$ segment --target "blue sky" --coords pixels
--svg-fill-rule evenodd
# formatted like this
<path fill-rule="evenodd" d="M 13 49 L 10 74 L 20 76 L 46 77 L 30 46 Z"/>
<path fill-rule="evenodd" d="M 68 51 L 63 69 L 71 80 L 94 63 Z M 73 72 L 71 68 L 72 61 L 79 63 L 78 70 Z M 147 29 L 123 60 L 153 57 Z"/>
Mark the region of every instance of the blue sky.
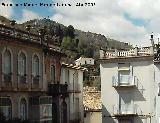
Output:
<path fill-rule="evenodd" d="M 102 34 L 106 36 L 106 37 L 110 37 L 121 41 L 128 42 L 134 45 L 138 45 L 142 46 L 146 45 L 150 45 L 149 37 L 151 32 L 154 32 L 155 38 L 159 38 L 160 29 L 159 31 L 160 25 L 160 0 L 156 0 L 156 3 L 151 0 L 94 0 L 0 0 L 0 8 L 0 14 L 9 18 L 17 20 L 18 23 L 21 23 L 31 19 L 40 18 L 47 18 L 49 15 L 49 18 L 57 22 L 61 23 L 65 25 L 72 25 L 76 28 L 84 31 L 88 31 Z M 11 4 L 20 3 L 35 3 L 39 4 L 40 2 L 47 3 L 69 3 L 73 5 L 72 7 L 42 7 L 38 6 L 34 7 L 2 7 L 1 3 L 8 3 L 13 3 Z M 95 6 L 81 7 L 77 7 L 75 6 L 77 2 L 86 3 L 91 3 L 89 2 L 95 3 Z"/>
<path fill-rule="evenodd" d="M 34 7 L 15 7 L 13 8 L 14 14 L 12 17 L 12 18 L 17 20 L 18 19 L 22 18 L 22 13 L 23 11 L 22 10 L 24 9 L 32 11 L 39 14 L 40 16 L 45 17 L 52 16 L 54 13 L 54 11 L 50 11 L 50 8 L 52 7 L 43 7 L 38 6 Z M 53 3 L 53 0 L 13 0 L 14 5 L 16 3 L 25 3 L 23 2 L 28 3 L 32 3 L 36 4 L 37 3 L 38 4 L 42 2 L 43 3 Z"/>

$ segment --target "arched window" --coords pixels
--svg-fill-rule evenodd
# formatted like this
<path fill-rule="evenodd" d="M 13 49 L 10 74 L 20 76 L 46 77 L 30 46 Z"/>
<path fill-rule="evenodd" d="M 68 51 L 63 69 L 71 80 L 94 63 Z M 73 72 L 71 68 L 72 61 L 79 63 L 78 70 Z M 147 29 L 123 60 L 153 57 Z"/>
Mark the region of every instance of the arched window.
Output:
<path fill-rule="evenodd" d="M 27 118 L 27 103 L 25 99 L 23 99 L 25 98 L 21 99 L 20 104 L 20 119 L 22 120 L 26 120 Z"/>
<path fill-rule="evenodd" d="M 34 76 L 38 76 L 39 74 L 39 59 L 37 55 L 35 55 L 33 56 L 32 69 L 32 73 Z"/>
<path fill-rule="evenodd" d="M 11 72 L 11 54 L 9 50 L 6 50 L 4 53 L 4 73 L 6 74 L 10 74 Z"/>
<path fill-rule="evenodd" d="M 26 81 L 26 57 L 24 53 L 22 51 L 19 55 L 18 60 L 18 66 L 19 80 L 20 82 L 25 83 Z"/>
<path fill-rule="evenodd" d="M 5 97 L 0 97 L 0 112 L 3 113 L 3 114 L 7 120 L 12 118 L 12 103 L 10 99 L 11 98 Z"/>
<path fill-rule="evenodd" d="M 3 59 L 4 66 L 3 70 L 4 74 L 4 82 L 11 82 L 11 72 L 12 74 L 11 65 L 11 54 L 9 50 L 6 50 L 3 55 L 3 57 L 4 61 Z"/>
<path fill-rule="evenodd" d="M 25 54 L 21 52 L 18 59 L 18 71 L 20 75 L 25 75 L 26 73 L 26 58 Z"/>

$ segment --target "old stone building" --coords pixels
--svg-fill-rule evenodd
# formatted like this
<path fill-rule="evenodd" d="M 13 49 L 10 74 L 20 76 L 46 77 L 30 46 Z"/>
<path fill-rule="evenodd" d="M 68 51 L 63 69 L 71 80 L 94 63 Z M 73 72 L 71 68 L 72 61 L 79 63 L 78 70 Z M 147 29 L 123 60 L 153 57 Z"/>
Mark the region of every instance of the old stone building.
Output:
<path fill-rule="evenodd" d="M 33 122 L 50 123 L 50 122 L 57 123 L 69 123 L 68 110 L 65 108 L 69 105 L 66 101 L 66 97 L 67 98 L 69 94 L 68 83 L 62 83 L 61 75 L 61 71 L 62 67 L 59 59 L 65 55 L 61 52 L 60 48 L 51 43 L 49 45 L 47 42 L 42 36 L 31 34 L 27 32 L 9 27 L 0 24 L 0 110 L 4 115 L 8 119 L 18 118 L 22 120 L 26 120 L 28 119 Z M 83 79 L 83 73 L 82 76 Z"/>

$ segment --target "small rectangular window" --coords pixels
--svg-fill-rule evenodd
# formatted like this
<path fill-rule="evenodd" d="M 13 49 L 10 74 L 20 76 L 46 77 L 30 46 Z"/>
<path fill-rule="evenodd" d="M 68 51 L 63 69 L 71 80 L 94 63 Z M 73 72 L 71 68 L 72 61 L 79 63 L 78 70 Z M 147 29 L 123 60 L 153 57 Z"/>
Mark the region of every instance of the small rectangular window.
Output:
<path fill-rule="evenodd" d="M 55 81 L 55 66 L 53 65 L 51 65 L 51 80 L 54 81 Z"/>

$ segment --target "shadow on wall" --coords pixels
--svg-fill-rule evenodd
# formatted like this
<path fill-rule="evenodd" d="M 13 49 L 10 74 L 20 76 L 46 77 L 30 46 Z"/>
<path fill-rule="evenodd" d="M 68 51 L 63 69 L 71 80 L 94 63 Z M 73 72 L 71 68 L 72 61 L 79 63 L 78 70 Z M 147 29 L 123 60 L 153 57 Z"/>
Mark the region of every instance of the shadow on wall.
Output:
<path fill-rule="evenodd" d="M 131 123 L 143 123 L 147 122 L 147 118 L 148 118 L 150 117 L 142 116 L 143 115 L 139 116 L 138 115 L 132 116 L 130 115 L 126 116 L 128 115 L 124 116 L 118 118 L 117 116 L 117 118 L 113 116 L 109 113 L 104 105 L 102 105 L 102 123 L 117 123 L 118 122 L 119 123 L 121 121 L 122 122 L 126 122 L 127 121 Z"/>
<path fill-rule="evenodd" d="M 147 123 L 147 122 L 150 118 L 151 117 L 143 116 L 139 117 L 141 116 L 137 116 L 134 121 L 134 123 Z"/>
<path fill-rule="evenodd" d="M 116 123 L 116 119 L 113 118 L 110 113 L 109 113 L 104 105 L 102 105 L 102 123 Z"/>

